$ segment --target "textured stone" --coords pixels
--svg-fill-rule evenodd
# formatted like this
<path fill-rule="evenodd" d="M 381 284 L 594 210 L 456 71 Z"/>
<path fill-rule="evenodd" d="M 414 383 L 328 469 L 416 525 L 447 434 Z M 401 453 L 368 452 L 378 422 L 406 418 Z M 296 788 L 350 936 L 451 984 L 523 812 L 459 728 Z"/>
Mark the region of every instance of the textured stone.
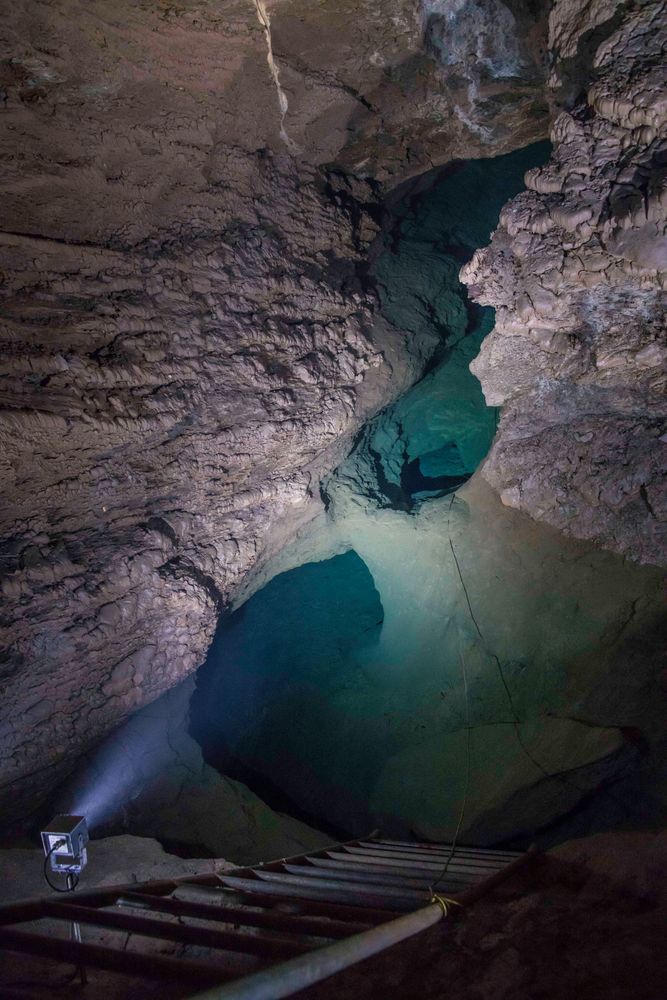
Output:
<path fill-rule="evenodd" d="M 480 380 L 488 403 L 504 407 L 499 432 L 483 473 L 507 503 L 576 537 L 587 538 L 639 561 L 661 563 L 667 561 L 666 420 L 667 353 L 665 295 L 667 268 L 667 204 L 665 193 L 667 158 L 664 49 L 667 42 L 667 13 L 664 3 L 654 2 L 638 6 L 556 4 L 551 16 L 551 42 L 563 60 L 595 41 L 590 60 L 587 98 L 559 115 L 552 128 L 553 156 L 548 165 L 525 175 L 528 190 L 507 205 L 488 249 L 480 250 L 461 273 L 474 299 L 496 307 L 496 325 L 471 367 Z"/>
<path fill-rule="evenodd" d="M 445 346 L 440 364 L 366 426 L 349 458 L 324 483 L 328 521 L 303 532 L 297 544 L 266 567 L 266 576 L 289 568 L 224 624 L 198 677 L 192 728 L 209 762 L 249 781 L 257 791 L 268 784 L 310 814 L 359 834 L 376 825 L 397 834 L 443 839 L 453 836 L 465 801 L 462 829 L 466 841 L 492 843 L 512 837 L 551 843 L 569 835 L 626 824 L 659 824 L 666 817 L 665 690 L 656 668 L 665 628 L 662 573 L 568 538 L 520 513 L 521 493 L 509 487 L 498 498 L 478 474 L 460 490 L 460 474 L 472 471 L 492 436 L 493 415 L 473 393 L 478 383 L 463 368 L 480 345 L 480 309 L 466 305 L 454 262 L 471 256 L 495 224 L 504 199 L 522 183 L 513 172 L 546 160 L 545 150 L 529 149 L 485 164 L 469 164 L 404 185 L 394 220 L 385 220 L 383 250 L 374 262 L 386 315 L 414 333 L 436 328 Z M 416 481 L 410 470 L 426 456 L 426 470 L 450 474 L 441 481 Z M 477 455 L 465 464 L 471 425 L 477 433 Z M 542 290 L 540 305 L 554 308 L 547 289 Z M 593 437 L 582 432 L 582 448 Z"/>
<path fill-rule="evenodd" d="M 155 838 L 182 854 L 199 853 L 215 857 L 223 856 L 235 864 L 245 865 L 276 857 L 287 857 L 330 844 L 331 838 L 290 816 L 274 811 L 241 782 L 230 779 L 205 763 L 199 746 L 189 734 L 189 706 L 195 680 L 191 677 L 136 713 L 81 762 L 77 772 L 55 801 L 53 811 L 86 815 L 92 835 L 97 837 L 124 832 Z"/>
<path fill-rule="evenodd" d="M 3 623 L 6 637 L 2 738 L 5 783 L 32 773 L 31 796 L 36 793 L 36 774 L 57 747 L 73 757 L 118 719 L 157 696 L 200 663 L 221 610 L 240 579 L 317 510 L 320 502 L 312 487 L 343 452 L 346 440 L 390 391 L 389 374 L 403 375 L 381 354 L 382 336 L 371 338 L 368 302 L 323 262 L 328 254 L 345 265 L 334 214 L 328 209 L 331 239 L 303 238 L 300 217 L 306 210 L 314 226 L 318 203 L 314 194 L 300 198 L 294 180 L 286 202 L 296 198 L 295 241 L 288 250 L 285 228 L 280 237 L 237 234 L 235 249 L 219 240 L 194 240 L 174 255 L 64 247 L 21 237 L 10 238 L 12 266 L 24 264 L 21 292 L 9 292 L 4 309 L 10 314 L 1 423 L 4 533 Z M 206 276 L 212 290 L 198 293 L 192 284 Z M 159 288 L 153 295 L 137 289 L 144 281 Z M 41 271 L 27 275 L 38 252 Z M 321 252 L 321 272 L 310 262 Z"/>
<path fill-rule="evenodd" d="M 278 0 L 270 5 L 273 47 L 288 105 L 283 122 L 299 153 L 316 162 L 334 161 L 355 175 L 369 175 L 390 183 L 454 158 L 495 155 L 527 144 L 545 133 L 547 110 L 543 85 L 547 11 L 524 0 L 444 0 L 394 0 L 385 4 L 372 0 L 340 0 L 313 5 L 306 0 Z"/>

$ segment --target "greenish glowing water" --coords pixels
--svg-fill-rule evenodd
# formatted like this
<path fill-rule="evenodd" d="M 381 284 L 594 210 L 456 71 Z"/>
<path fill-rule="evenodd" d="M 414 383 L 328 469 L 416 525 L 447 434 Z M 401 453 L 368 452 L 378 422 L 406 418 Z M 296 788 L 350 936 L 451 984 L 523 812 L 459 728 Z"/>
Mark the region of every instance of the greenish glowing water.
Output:
<path fill-rule="evenodd" d="M 403 190 L 373 269 L 387 319 L 416 335 L 428 328 L 438 346 L 429 373 L 397 402 L 368 425 L 348 460 L 322 485 L 329 499 L 328 516 L 276 560 L 273 579 L 221 624 L 192 701 L 192 731 L 207 759 L 280 805 L 295 804 L 303 815 L 361 835 L 379 823 L 386 832 L 444 839 L 452 835 L 465 801 L 463 835 L 471 842 L 493 842 L 543 829 L 584 804 L 598 788 L 595 823 L 608 806 L 619 823 L 624 815 L 604 789 L 638 767 L 642 744 L 664 737 L 665 699 L 657 699 L 651 685 L 661 586 L 660 573 L 567 539 L 508 509 L 474 472 L 489 448 L 497 422 L 467 366 L 493 322 L 492 312 L 471 307 L 458 280 L 459 267 L 488 239 L 504 202 L 522 188 L 524 170 L 547 159 L 546 144 L 493 160 L 463 164 Z M 641 738 L 627 738 L 641 721 Z M 589 832 L 590 818 L 575 832 Z"/>
<path fill-rule="evenodd" d="M 494 310 L 472 304 L 458 278 L 459 269 L 488 241 L 505 202 L 522 190 L 525 171 L 548 160 L 550 144 L 540 143 L 508 155 L 481 161 L 469 161 L 422 177 L 416 185 L 408 185 L 392 209 L 393 224 L 388 228 L 372 272 L 378 284 L 384 314 L 396 326 L 416 334 L 426 329 L 439 335 L 435 368 L 373 425 L 367 436 L 368 445 L 378 457 L 388 482 L 402 490 L 405 501 L 442 493 L 461 484 L 474 472 L 488 451 L 496 429 L 497 411 L 486 406 L 480 385 L 468 367 L 494 323 Z"/>

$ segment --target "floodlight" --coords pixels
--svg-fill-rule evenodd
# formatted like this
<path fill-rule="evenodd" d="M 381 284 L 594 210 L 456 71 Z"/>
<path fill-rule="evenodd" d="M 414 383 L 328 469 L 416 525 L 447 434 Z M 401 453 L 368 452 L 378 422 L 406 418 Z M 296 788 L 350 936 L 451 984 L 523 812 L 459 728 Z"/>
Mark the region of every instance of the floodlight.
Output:
<path fill-rule="evenodd" d="M 78 875 L 87 863 L 87 855 L 86 846 L 89 840 L 89 836 L 85 817 L 73 815 L 59 815 L 50 823 L 48 829 L 40 833 L 46 858 L 45 865 L 49 864 L 52 871 Z"/>

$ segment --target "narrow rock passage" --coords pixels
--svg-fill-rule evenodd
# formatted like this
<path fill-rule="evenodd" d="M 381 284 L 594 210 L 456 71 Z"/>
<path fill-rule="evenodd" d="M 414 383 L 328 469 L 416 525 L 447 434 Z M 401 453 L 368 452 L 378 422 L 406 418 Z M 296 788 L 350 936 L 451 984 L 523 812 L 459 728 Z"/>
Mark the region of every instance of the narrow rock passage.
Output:
<path fill-rule="evenodd" d="M 360 465 L 370 460 L 384 496 L 377 501 L 408 510 L 430 496 L 443 495 L 465 482 L 479 466 L 491 446 L 497 423 L 497 409 L 487 406 L 477 379 L 468 368 L 494 323 L 494 311 L 472 303 L 459 279 L 459 270 L 490 237 L 505 202 L 522 188 L 524 172 L 549 158 L 549 143 L 539 143 L 505 156 L 457 163 L 408 182 L 390 196 L 382 238 L 377 245 L 371 271 L 378 284 L 384 314 L 396 328 L 407 330 L 412 336 L 430 338 L 434 352 L 424 377 L 364 430 L 364 442 L 351 461 L 357 463 L 357 476 L 365 476 Z"/>

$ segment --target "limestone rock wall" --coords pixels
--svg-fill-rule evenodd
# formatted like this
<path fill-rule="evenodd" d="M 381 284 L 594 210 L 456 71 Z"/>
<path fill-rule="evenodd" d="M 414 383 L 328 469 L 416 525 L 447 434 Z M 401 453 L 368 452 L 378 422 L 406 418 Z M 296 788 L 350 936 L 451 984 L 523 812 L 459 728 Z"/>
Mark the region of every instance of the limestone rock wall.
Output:
<path fill-rule="evenodd" d="M 200 747 L 190 734 L 190 702 L 195 684 L 192 675 L 134 714 L 81 761 L 77 769 L 53 803 L 52 811 L 85 815 L 96 839 L 122 833 L 157 838 L 168 850 L 217 857 L 224 855 L 230 863 L 245 865 L 275 857 L 289 857 L 331 844 L 332 838 L 293 817 L 273 809 L 244 784 L 218 772 L 204 761 Z"/>
<path fill-rule="evenodd" d="M 283 125 L 295 149 L 310 160 L 321 163 L 333 160 L 354 175 L 377 177 L 387 185 L 455 158 L 491 156 L 518 148 L 546 135 L 549 114 L 544 90 L 547 7 L 524 0 L 339 0 L 315 5 L 308 0 L 275 0 L 269 7 L 273 50 L 287 104 Z"/>
<path fill-rule="evenodd" d="M 345 276 L 344 222 L 321 204 L 312 189 L 304 196 L 293 177 L 282 196 L 296 205 L 290 232 L 268 233 L 268 221 L 241 227 L 234 239 L 189 237 L 171 250 L 91 248 L 7 235 L 5 259 L 14 269 L 4 302 L 6 321 L 4 407 L 1 417 L 4 546 L 3 613 L 5 636 L 2 742 L 6 780 L 32 775 L 26 792 L 33 797 L 56 747 L 73 756 L 118 719 L 158 695 L 201 663 L 219 614 L 240 579 L 320 506 L 316 484 L 363 420 L 390 392 L 391 365 L 383 356 L 381 335 L 371 336 L 369 301 Z M 400 386 L 410 366 L 404 363 L 395 372 Z M 279 174 L 270 181 L 274 188 L 286 182 Z"/>
<path fill-rule="evenodd" d="M 576 537 L 587 538 L 642 562 L 664 563 L 667 558 L 666 436 L 666 370 L 665 291 L 667 280 L 667 152 L 664 51 L 667 46 L 667 9 L 664 3 L 580 5 L 559 1 L 551 13 L 551 41 L 558 59 L 551 83 L 572 93 L 585 83 L 586 95 L 558 116 L 551 131 L 555 150 L 549 164 L 526 175 L 527 190 L 507 205 L 488 249 L 480 250 L 461 273 L 474 299 L 497 308 L 496 326 L 471 367 L 481 382 L 488 404 L 504 406 L 500 430 L 483 472 L 505 503 Z"/>

